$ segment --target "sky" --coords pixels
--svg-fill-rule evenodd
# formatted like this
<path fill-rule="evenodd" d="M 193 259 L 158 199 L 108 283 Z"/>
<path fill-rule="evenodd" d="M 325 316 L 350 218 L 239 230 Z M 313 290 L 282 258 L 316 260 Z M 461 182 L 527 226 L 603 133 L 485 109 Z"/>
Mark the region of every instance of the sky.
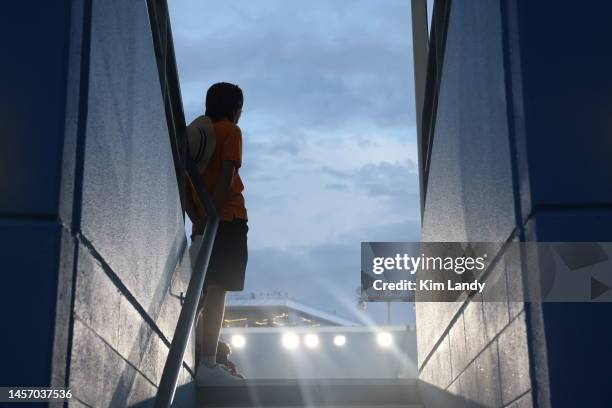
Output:
<path fill-rule="evenodd" d="M 361 323 L 386 323 L 386 305 L 369 303 L 364 311 L 357 307 L 357 289 L 360 283 L 360 241 L 419 241 L 420 223 L 411 34 L 410 2 L 403 0 L 312 0 L 307 2 L 294 0 L 226 0 L 222 2 L 199 0 L 177 0 L 169 3 L 180 83 L 187 123 L 203 113 L 206 89 L 214 83 L 224 81 L 238 84 L 244 92 L 245 101 L 239 125 L 243 135 L 243 164 L 240 173 L 245 185 L 245 197 L 249 220 L 249 258 L 245 291 L 259 292 L 281 291 L 304 303 Z M 413 305 L 398 303 L 392 306 L 392 324 L 414 323 Z"/>

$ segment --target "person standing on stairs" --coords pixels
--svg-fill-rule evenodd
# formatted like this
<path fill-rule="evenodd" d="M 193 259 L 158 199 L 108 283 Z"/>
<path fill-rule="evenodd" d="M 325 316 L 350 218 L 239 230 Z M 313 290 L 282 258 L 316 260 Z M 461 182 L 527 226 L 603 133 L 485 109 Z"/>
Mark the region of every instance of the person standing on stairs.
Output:
<path fill-rule="evenodd" d="M 241 115 L 244 100 L 242 91 L 237 85 L 222 82 L 212 85 L 206 93 L 206 114 L 193 122 L 204 120 L 211 122 L 214 135 L 214 150 L 201 174 L 202 180 L 216 207 L 220 218 L 219 225 L 207 271 L 203 293 L 198 307 L 196 329 L 196 358 L 197 368 L 196 381 L 201 385 L 241 379 L 232 365 L 217 364 L 217 348 L 224 315 L 226 291 L 243 291 L 248 254 L 247 245 L 248 221 L 243 192 L 244 186 L 239 174 L 242 161 L 242 134 L 238 124 Z M 189 184 L 187 212 L 193 223 L 192 238 L 194 245 L 201 240 L 206 220 L 206 214 L 193 189 Z"/>

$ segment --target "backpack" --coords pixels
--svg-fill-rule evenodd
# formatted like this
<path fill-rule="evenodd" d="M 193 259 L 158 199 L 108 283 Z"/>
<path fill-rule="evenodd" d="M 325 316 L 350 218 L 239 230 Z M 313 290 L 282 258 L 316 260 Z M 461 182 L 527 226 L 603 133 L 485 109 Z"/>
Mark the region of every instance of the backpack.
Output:
<path fill-rule="evenodd" d="M 215 150 L 216 144 L 216 139 L 213 124 L 210 118 L 202 115 L 193 120 L 187 127 L 187 143 L 188 153 L 196 165 L 199 173 L 203 173 Z M 202 219 L 202 206 L 197 199 L 190 182 L 186 178 L 186 211 L 191 220 L 195 222 Z"/>
<path fill-rule="evenodd" d="M 188 151 L 192 160 L 194 160 L 201 174 L 205 169 L 215 149 L 216 141 L 213 124 L 209 117 L 201 115 L 191 122 L 187 127 L 187 137 Z"/>

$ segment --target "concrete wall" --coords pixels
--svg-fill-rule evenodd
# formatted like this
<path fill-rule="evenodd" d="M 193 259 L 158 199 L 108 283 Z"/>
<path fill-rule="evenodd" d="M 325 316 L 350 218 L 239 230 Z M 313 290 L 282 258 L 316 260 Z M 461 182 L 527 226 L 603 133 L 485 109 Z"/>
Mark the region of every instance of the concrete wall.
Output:
<path fill-rule="evenodd" d="M 579 8 L 573 2 L 557 1 L 535 6 L 531 1 L 452 1 L 423 222 L 423 240 L 491 242 L 532 241 L 610 241 L 612 237 L 611 138 L 610 107 L 612 103 L 611 58 L 600 51 L 612 37 L 611 30 L 602 17 L 611 11 Z M 509 301 L 522 297 L 523 286 L 535 287 L 539 278 L 524 268 L 524 261 L 513 255 L 501 253 L 501 261 L 488 275 L 483 299 L 476 297 L 461 303 L 417 303 L 417 328 L 419 367 L 426 405 L 439 406 L 469 402 L 476 406 L 497 407 L 602 406 L 606 400 L 601 381 L 609 377 L 612 358 L 605 344 L 610 344 L 612 329 L 600 327 L 612 311 L 608 304 L 544 304 Z"/>
<path fill-rule="evenodd" d="M 14 51 L 14 64 L 4 65 L 2 79 L 9 91 L 2 94 L 3 134 L 0 151 L 2 191 L 0 198 L 0 245 L 3 273 L 7 278 L 2 287 L 3 310 L 16 310 L 7 323 L 12 327 L 0 384 L 70 386 L 76 399 L 89 406 L 125 406 L 149 402 L 154 398 L 180 309 L 179 293 L 185 292 L 191 269 L 151 33 L 146 1 L 78 1 L 47 4 L 2 5 L 2 14 L 12 20 L 1 40 Z M 193 368 L 192 346 L 186 354 L 181 383 L 189 382 Z"/>

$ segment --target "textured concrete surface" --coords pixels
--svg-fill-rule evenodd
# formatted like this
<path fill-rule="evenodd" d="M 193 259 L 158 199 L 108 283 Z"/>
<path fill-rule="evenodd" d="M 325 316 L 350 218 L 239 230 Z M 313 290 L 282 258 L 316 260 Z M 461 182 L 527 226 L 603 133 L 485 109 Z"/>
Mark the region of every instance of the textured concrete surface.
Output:
<path fill-rule="evenodd" d="M 605 3 L 596 11 L 580 8 L 569 0 L 557 1 L 553 10 L 542 3 L 536 6 L 527 1 L 517 2 L 521 33 L 522 84 L 524 91 L 525 150 L 527 154 L 521 158 L 529 163 L 521 167 L 529 170 L 531 208 L 549 204 L 581 205 L 587 203 L 612 203 L 612 190 L 610 186 L 610 166 L 609 153 L 612 149 L 612 140 L 609 136 L 610 132 L 609 110 L 612 86 L 612 56 L 601 52 L 612 36 L 612 29 L 604 17 L 612 11 L 612 5 Z M 570 25 L 575 27 L 571 30 L 566 29 Z"/>
<path fill-rule="evenodd" d="M 184 238 L 182 215 L 153 46 L 145 2 L 106 1 L 93 3 L 88 114 L 85 141 L 85 164 L 83 182 L 82 232 L 142 306 L 147 309 L 159 302 L 168 284 L 168 277 L 178 261 Z"/>
<path fill-rule="evenodd" d="M 423 224 L 423 241 L 451 241 L 497 242 L 505 240 L 514 227 L 513 193 L 506 107 L 501 29 L 500 7 L 498 2 L 474 1 L 452 3 L 436 122 L 427 191 L 427 198 Z"/>
<path fill-rule="evenodd" d="M 526 1 L 501 2 L 484 1 L 452 2 L 423 221 L 424 240 L 515 242 L 519 240 L 558 242 L 594 241 L 607 242 L 612 239 L 612 191 L 609 187 L 612 172 L 610 126 L 607 109 L 612 97 L 612 57 L 599 51 L 612 39 L 612 29 L 603 16 L 612 10 L 609 4 L 593 15 L 592 10 L 578 9 L 572 1 L 555 2 L 555 7 Z M 610 325 L 602 325 L 612 312 L 610 304 L 556 303 L 524 303 L 523 288 L 539 289 L 540 276 L 528 267 L 533 259 L 506 251 L 494 270 L 487 272 L 485 292 L 462 304 L 417 304 L 417 326 L 420 378 L 426 389 L 437 390 L 438 397 L 448 393 L 486 407 L 577 406 L 609 406 L 606 384 L 612 362 Z M 451 378 L 444 368 L 450 360 Z M 465 336 L 465 351 L 461 339 L 462 325 Z M 533 394 L 539 399 L 534 405 Z"/>
<path fill-rule="evenodd" d="M 502 29 L 502 11 L 499 2 L 475 1 L 471 2 L 452 2 L 431 160 L 423 222 L 423 240 L 431 241 L 503 242 L 511 238 L 516 227 L 515 196 L 506 89 Z M 417 303 L 417 326 L 420 378 L 440 390 L 445 390 L 467 402 L 485 407 L 501 407 L 504 402 L 511 402 L 510 395 L 527 391 L 520 380 L 502 389 L 500 354 L 504 356 L 504 378 L 511 382 L 520 377 L 516 370 L 525 368 L 510 361 L 508 355 L 515 344 L 500 336 L 509 330 L 511 319 L 521 313 L 523 306 L 515 301 L 522 298 L 522 287 L 509 277 L 518 275 L 516 258 L 508 254 L 487 275 L 485 291 L 464 303 Z"/>
<path fill-rule="evenodd" d="M 452 2 L 444 64 L 435 129 L 423 222 L 422 235 L 424 241 L 443 241 L 504 242 L 511 233 L 515 225 L 509 139 L 507 122 L 501 28 L 501 10 L 498 2 L 473 1 L 469 2 Z M 444 334 L 445 329 L 459 310 L 459 304 L 422 304 L 416 306 L 419 329 L 419 354 L 428 353 Z"/>
<path fill-rule="evenodd" d="M 0 13 L 4 18 L 0 27 L 0 43 L 6 59 L 0 70 L 1 85 L 0 104 L 2 111 L 2 129 L 3 135 L 0 139 L 0 183 L 2 190 L 0 197 L 0 214 L 10 216 L 55 215 L 58 210 L 61 168 L 66 90 L 66 59 L 56 57 L 67 55 L 69 43 L 68 38 L 70 11 L 70 3 L 39 5 L 33 14 L 31 4 L 9 2 L 2 5 Z M 40 68 L 44 60 L 44 69 Z"/>
<path fill-rule="evenodd" d="M 527 338 L 524 314 L 520 314 L 509 326 L 506 330 L 501 333 L 498 340 L 499 354 L 499 367 L 502 390 L 502 403 L 507 404 L 514 400 L 526 392 L 531 388 L 529 372 L 530 371 L 527 343 Z"/>
<path fill-rule="evenodd" d="M 12 137 L 0 137 L 0 164 L 3 192 L 0 200 L 0 255 L 3 267 L 10 271 L 3 285 L 2 309 L 20 311 L 5 322 L 16 335 L 3 341 L 3 369 L 0 378 L 1 385 L 70 386 L 75 396 L 70 406 L 149 406 L 154 399 L 180 310 L 180 293 L 185 292 L 191 269 L 175 175 L 147 9 L 146 1 L 76 1 L 55 5 L 22 5 L 2 6 L 2 15 L 12 16 L 12 22 L 0 28 L 11 33 L 2 37 L 14 63 L 2 67 L 4 127 Z M 193 368 L 193 343 L 185 354 L 185 364 Z M 186 384 L 192 380 L 190 372 L 183 367 L 179 383 Z"/>
<path fill-rule="evenodd" d="M 509 408 L 532 408 L 533 406 L 533 401 L 531 393 L 529 392 L 524 395 L 520 398 L 514 402 L 508 405 Z"/>
<path fill-rule="evenodd" d="M 482 303 L 486 337 L 487 342 L 492 341 L 503 329 L 509 322 L 509 314 L 505 272 L 503 263 L 499 263 L 497 267 L 493 268 L 492 274 L 486 280 L 486 285 L 482 295 L 483 302 Z"/>
<path fill-rule="evenodd" d="M 469 356 L 467 352 L 467 347 L 463 314 L 461 314 L 450 330 L 449 335 L 451 362 L 451 377 L 454 379 L 464 370 L 469 360 Z"/>
<path fill-rule="evenodd" d="M 497 350 L 497 345 L 494 341 L 475 359 L 475 365 L 478 393 L 478 397 L 477 402 L 482 405 L 488 407 L 497 407 L 501 405 L 501 388 L 499 372 L 499 362 Z"/>
<path fill-rule="evenodd" d="M 78 320 L 75 323 L 74 332 L 76 348 L 71 361 L 72 370 L 70 386 L 76 398 L 90 406 L 130 406 L 129 402 L 137 402 L 154 397 L 156 390 L 153 381 L 126 360 L 92 331 Z"/>
<path fill-rule="evenodd" d="M 468 360 L 473 360 L 484 347 L 486 343 L 486 334 L 483 310 L 483 303 L 480 295 L 476 295 L 472 301 L 468 301 L 463 313 L 466 338 L 466 349 L 468 356 Z"/>
<path fill-rule="evenodd" d="M 144 406 L 151 403 L 159 383 L 180 309 L 180 293 L 185 292 L 191 269 L 187 254 L 182 215 L 153 46 L 145 2 L 92 2 L 90 65 L 88 87 L 88 113 L 83 136 L 83 152 L 81 224 L 79 252 L 76 274 L 74 335 L 72 341 L 70 384 L 81 401 L 93 406 Z M 193 368 L 193 352 L 191 343 L 184 360 Z M 183 368 L 180 379 L 181 385 L 191 381 L 191 375 Z"/>
<path fill-rule="evenodd" d="M 44 220 L 35 221 L 27 220 L 0 220 L 0 259 L 2 259 L 2 294 L 0 301 L 3 311 L 12 311 L 3 314 L 2 370 L 0 370 L 0 382 L 6 386 L 25 384 L 36 384 L 42 386 L 49 383 L 50 375 L 50 356 L 52 352 L 56 301 L 57 273 L 60 262 L 60 246 L 61 230 L 56 223 Z M 36 248 L 34 254 L 31 248 Z"/>

